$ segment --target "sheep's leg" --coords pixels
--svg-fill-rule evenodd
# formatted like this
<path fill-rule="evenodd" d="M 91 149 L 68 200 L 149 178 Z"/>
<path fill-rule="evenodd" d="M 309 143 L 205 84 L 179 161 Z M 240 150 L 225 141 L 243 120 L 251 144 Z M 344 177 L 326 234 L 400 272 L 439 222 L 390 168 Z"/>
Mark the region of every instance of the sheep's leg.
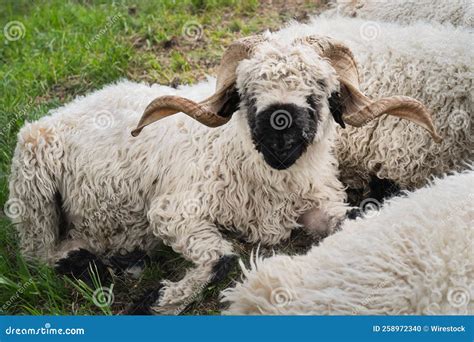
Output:
<path fill-rule="evenodd" d="M 166 226 L 161 225 L 155 229 L 155 234 L 179 253 L 186 259 L 193 262 L 196 266 L 195 268 L 188 270 L 184 278 L 177 282 L 163 281 L 159 298 L 152 307 L 155 312 L 162 313 L 170 313 L 177 314 L 195 299 L 205 287 L 223 278 L 228 271 L 236 258 L 231 244 L 223 238 L 215 225 L 203 220 L 183 220 Z"/>
<path fill-rule="evenodd" d="M 63 153 L 61 144 L 55 132 L 54 127 L 35 123 L 26 125 L 20 132 L 18 136 L 18 141 L 12 163 L 12 170 L 9 187 L 9 199 L 5 206 L 5 213 L 14 223 L 20 239 L 20 248 L 25 257 L 45 261 L 50 264 L 54 263 L 55 253 L 61 231 L 61 221 L 60 198 L 56 180 L 59 176 L 61 171 L 60 159 Z"/>
<path fill-rule="evenodd" d="M 62 173 L 61 160 L 63 153 L 62 143 L 54 126 L 38 121 L 22 128 L 18 136 L 18 141 L 12 163 L 12 169 L 9 187 L 9 199 L 5 206 L 6 215 L 12 220 L 19 235 L 22 254 L 28 259 L 43 261 L 56 268 L 60 273 L 67 274 L 82 278 L 84 271 L 91 261 L 97 265 L 100 273 L 103 265 L 97 257 L 87 250 L 88 246 L 82 241 L 65 240 L 67 233 L 67 221 L 66 216 L 62 209 L 62 200 L 58 183 Z"/>
<path fill-rule="evenodd" d="M 92 277 L 91 271 L 96 272 L 101 285 L 106 285 L 110 279 L 109 272 L 106 266 L 98 256 L 92 253 L 85 242 L 78 240 L 66 240 L 57 248 L 55 260 L 55 269 L 58 273 L 78 279 L 80 279 L 91 286 L 94 284 Z"/>

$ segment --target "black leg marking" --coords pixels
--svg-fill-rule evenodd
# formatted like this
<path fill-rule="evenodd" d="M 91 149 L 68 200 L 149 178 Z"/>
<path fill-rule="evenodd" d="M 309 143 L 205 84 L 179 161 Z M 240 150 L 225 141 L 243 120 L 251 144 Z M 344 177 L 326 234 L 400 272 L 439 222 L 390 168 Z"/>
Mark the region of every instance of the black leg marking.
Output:
<path fill-rule="evenodd" d="M 122 314 L 129 315 L 152 315 L 153 313 L 150 307 L 157 302 L 160 296 L 160 290 L 162 286 L 161 285 L 156 289 L 152 289 L 147 291 L 143 294 L 126 309 Z"/>
<path fill-rule="evenodd" d="M 238 257 L 237 255 L 223 255 L 213 267 L 212 272 L 213 275 L 211 279 L 210 284 L 214 284 L 219 282 L 223 280 L 225 277 L 232 269 L 236 264 Z"/>
<path fill-rule="evenodd" d="M 80 249 L 69 252 L 65 258 L 61 259 L 56 263 L 55 268 L 58 273 L 73 277 L 82 280 L 89 285 L 93 285 L 92 277 L 90 273 L 90 267 L 95 270 L 96 268 L 101 284 L 103 285 L 109 282 L 110 279 L 108 270 L 104 263 L 94 254 L 84 249 Z"/>

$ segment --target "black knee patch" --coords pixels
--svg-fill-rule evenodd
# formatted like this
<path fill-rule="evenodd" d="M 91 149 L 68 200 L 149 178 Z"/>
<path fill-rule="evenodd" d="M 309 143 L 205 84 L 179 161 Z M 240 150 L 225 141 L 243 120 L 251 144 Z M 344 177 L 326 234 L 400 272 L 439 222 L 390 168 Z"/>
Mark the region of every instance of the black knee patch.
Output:
<path fill-rule="evenodd" d="M 160 290 L 162 286 L 161 285 L 156 289 L 148 290 L 143 294 L 136 300 L 132 302 L 132 304 L 122 313 L 125 315 L 152 315 L 153 313 L 151 309 L 152 305 L 157 302 L 160 296 Z"/>
<path fill-rule="evenodd" d="M 108 270 L 105 264 L 94 254 L 84 249 L 80 249 L 69 252 L 66 257 L 61 259 L 56 263 L 55 268 L 58 273 L 80 279 L 90 286 L 93 285 L 92 277 L 90 271 L 91 265 L 94 270 L 96 269 L 101 283 L 103 285 L 109 282 L 110 278 Z"/>
<path fill-rule="evenodd" d="M 212 272 L 212 277 L 210 283 L 211 284 L 217 283 L 224 279 L 225 277 L 232 269 L 236 264 L 238 257 L 237 255 L 223 255 L 213 267 Z"/>
<path fill-rule="evenodd" d="M 370 190 L 369 197 L 374 199 L 382 203 L 384 200 L 401 194 L 401 190 L 399 185 L 392 180 L 388 179 L 381 179 L 371 174 L 369 185 Z"/>

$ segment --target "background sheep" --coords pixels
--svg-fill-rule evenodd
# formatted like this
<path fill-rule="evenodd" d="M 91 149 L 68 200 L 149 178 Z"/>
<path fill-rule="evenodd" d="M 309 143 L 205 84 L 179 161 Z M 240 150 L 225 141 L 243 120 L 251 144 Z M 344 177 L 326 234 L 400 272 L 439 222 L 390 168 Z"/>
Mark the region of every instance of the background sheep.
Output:
<path fill-rule="evenodd" d="M 223 300 L 231 303 L 227 314 L 266 314 L 299 315 L 303 314 L 320 315 L 334 314 L 338 315 L 359 314 L 363 315 L 444 314 L 474 314 L 474 257 L 472 250 L 474 239 L 474 212 L 472 205 L 474 198 L 474 171 L 468 171 L 436 181 L 431 185 L 412 193 L 390 200 L 380 212 L 369 212 L 366 218 L 344 222 L 341 231 L 327 238 L 306 255 L 293 257 L 280 255 L 266 259 L 256 258 L 249 270 L 244 269 L 245 281 L 225 291 Z"/>
<path fill-rule="evenodd" d="M 470 0 L 415 0 L 395 0 L 385 1 L 381 3 L 380 0 L 354 0 L 350 1 L 344 0 L 336 0 L 336 9 L 327 11 L 332 14 L 341 14 L 346 16 L 362 18 L 362 19 L 395 22 L 403 24 L 409 24 L 418 21 L 432 21 L 446 24 L 447 23 L 458 26 L 462 26 L 470 28 L 474 27 L 474 3 Z"/>
<path fill-rule="evenodd" d="M 336 145 L 342 180 L 352 188 L 366 188 L 372 173 L 383 179 L 391 179 L 404 188 L 422 187 L 431 176 L 465 168 L 462 161 L 473 160 L 473 92 L 474 84 L 472 36 L 469 32 L 461 29 L 421 23 L 406 27 L 390 23 L 378 23 L 348 18 L 315 18 L 309 25 L 295 24 L 281 31 L 282 36 L 315 34 L 330 35 L 342 41 L 349 46 L 354 53 L 360 69 L 361 89 L 372 98 L 379 98 L 387 94 L 401 94 L 421 99 L 433 114 L 435 125 L 444 139 L 441 144 L 435 144 L 425 132 L 411 123 L 387 116 L 375 120 L 358 130 L 349 127 L 338 131 L 340 136 Z"/>

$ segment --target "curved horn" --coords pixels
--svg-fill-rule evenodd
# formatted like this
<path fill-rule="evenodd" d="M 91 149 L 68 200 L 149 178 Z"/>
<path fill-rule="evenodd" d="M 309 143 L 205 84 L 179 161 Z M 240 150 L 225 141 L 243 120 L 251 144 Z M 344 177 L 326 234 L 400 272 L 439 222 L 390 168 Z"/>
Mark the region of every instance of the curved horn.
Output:
<path fill-rule="evenodd" d="M 177 96 L 163 96 L 155 99 L 147 106 L 140 120 L 136 129 L 132 131 L 132 136 L 137 137 L 144 127 L 156 121 L 179 112 L 183 112 L 197 120 L 201 121 L 203 117 L 207 126 L 214 127 L 224 124 L 229 120 L 227 118 L 216 115 L 207 105 L 197 103 L 191 100 Z"/>
<path fill-rule="evenodd" d="M 261 35 L 257 35 L 238 40 L 231 44 L 224 53 L 217 74 L 217 81 L 216 90 L 214 94 L 208 98 L 198 103 L 182 97 L 176 96 L 166 96 L 158 97 L 149 104 L 145 110 L 140 120 L 136 129 L 131 132 L 133 136 L 138 136 L 144 127 L 154 122 L 163 118 L 177 113 L 182 112 L 197 120 L 201 123 L 210 127 L 216 127 L 224 124 L 230 120 L 230 116 L 226 117 L 219 115 L 220 111 L 226 104 L 235 90 L 236 74 L 236 68 L 241 60 L 249 58 L 253 52 L 256 45 L 266 39 Z"/>
<path fill-rule="evenodd" d="M 315 35 L 298 39 L 294 42 L 308 44 L 315 49 L 320 56 L 327 58 L 337 73 L 341 86 L 341 97 L 343 100 L 343 120 L 353 126 L 359 127 L 384 114 L 392 115 L 400 118 L 409 120 L 419 125 L 428 131 L 435 142 L 439 143 L 443 140 L 437 133 L 433 123 L 431 114 L 423 104 L 417 100 L 413 98 L 405 96 L 396 96 L 384 98 L 374 101 L 371 100 L 360 91 L 359 79 L 357 65 L 350 49 L 342 43 L 335 40 L 329 37 Z"/>

